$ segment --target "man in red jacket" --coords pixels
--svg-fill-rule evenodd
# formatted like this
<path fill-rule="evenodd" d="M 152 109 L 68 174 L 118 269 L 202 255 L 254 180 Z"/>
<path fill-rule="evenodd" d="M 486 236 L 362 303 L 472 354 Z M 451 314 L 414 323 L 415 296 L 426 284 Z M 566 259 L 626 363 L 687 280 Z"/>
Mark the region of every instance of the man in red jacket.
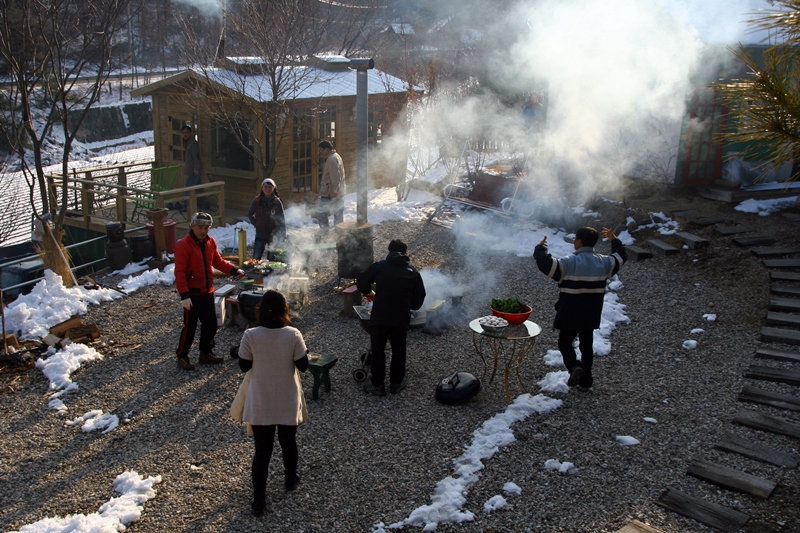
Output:
<path fill-rule="evenodd" d="M 198 318 L 201 323 L 199 364 L 217 364 L 222 362 L 223 358 L 215 356 L 212 352 L 217 326 L 217 322 L 214 303 L 213 268 L 244 278 L 244 272 L 231 263 L 223 259 L 218 251 L 215 239 L 208 234 L 213 219 L 208 213 L 200 212 L 194 214 L 190 222 L 190 230 L 186 236 L 176 243 L 174 251 L 176 286 L 181 298 L 181 304 L 184 309 L 184 324 L 176 352 L 179 367 L 185 370 L 194 370 L 194 365 L 190 362 L 188 354 L 194 340 Z"/>

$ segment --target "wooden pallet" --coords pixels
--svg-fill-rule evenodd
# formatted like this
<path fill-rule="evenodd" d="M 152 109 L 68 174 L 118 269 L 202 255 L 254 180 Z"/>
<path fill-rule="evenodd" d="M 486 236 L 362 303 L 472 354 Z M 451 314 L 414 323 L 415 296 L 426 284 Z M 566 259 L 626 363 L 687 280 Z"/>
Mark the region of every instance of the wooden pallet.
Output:
<path fill-rule="evenodd" d="M 736 510 L 695 497 L 676 489 L 666 489 L 655 502 L 661 506 L 682 515 L 723 531 L 732 532 L 738 531 L 746 524 L 751 516 Z"/>

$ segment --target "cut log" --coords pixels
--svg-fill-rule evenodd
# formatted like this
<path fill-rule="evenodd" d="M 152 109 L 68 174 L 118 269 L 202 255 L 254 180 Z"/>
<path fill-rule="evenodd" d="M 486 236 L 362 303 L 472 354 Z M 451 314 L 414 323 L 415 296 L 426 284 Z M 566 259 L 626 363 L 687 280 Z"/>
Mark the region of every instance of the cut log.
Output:
<path fill-rule="evenodd" d="M 796 272 L 769 271 L 770 280 L 775 281 L 800 281 L 800 273 Z"/>
<path fill-rule="evenodd" d="M 790 351 L 761 346 L 757 350 L 754 358 L 765 359 L 769 359 L 781 361 L 796 362 L 800 362 L 800 352 Z"/>
<path fill-rule="evenodd" d="M 626 246 L 626 250 L 629 260 L 639 261 L 645 259 L 652 257 L 652 252 L 643 248 L 634 245 Z"/>
<path fill-rule="evenodd" d="M 690 233 L 686 232 L 676 232 L 675 236 L 682 240 L 686 244 L 689 249 L 696 249 L 708 246 L 710 242 L 706 239 Z"/>
<path fill-rule="evenodd" d="M 705 460 L 695 460 L 687 470 L 686 474 L 729 490 L 746 493 L 761 499 L 768 499 L 777 486 L 775 482 L 749 474 Z"/>
<path fill-rule="evenodd" d="M 750 439 L 745 439 L 729 434 L 723 434 L 719 442 L 714 448 L 732 453 L 736 453 L 748 458 L 766 463 L 789 468 L 795 468 L 800 462 L 800 455 L 784 452 L 762 444 L 755 442 Z"/>
<path fill-rule="evenodd" d="M 800 425 L 788 420 L 781 418 L 763 414 L 747 409 L 740 409 L 732 421 L 733 423 L 759 430 L 787 436 L 796 439 L 800 439 Z"/>
<path fill-rule="evenodd" d="M 770 311 L 769 310 L 765 321 L 765 325 L 770 326 L 782 326 L 800 328 L 800 315 Z"/>
<path fill-rule="evenodd" d="M 769 302 L 769 306 L 770 310 L 778 311 L 795 312 L 800 312 L 800 299 L 786 298 L 770 298 Z"/>
<path fill-rule="evenodd" d="M 758 365 L 751 365 L 745 373 L 745 378 L 755 379 L 765 381 L 784 383 L 796 386 L 800 385 L 800 370 L 795 370 Z"/>
<path fill-rule="evenodd" d="M 647 245 L 656 253 L 663 255 L 673 255 L 679 253 L 679 249 L 665 242 L 658 239 L 652 239 L 647 241 Z"/>
<path fill-rule="evenodd" d="M 800 331 L 782 328 L 764 327 L 761 331 L 761 335 L 760 340 L 763 342 L 775 342 L 785 344 L 800 345 Z"/>
<path fill-rule="evenodd" d="M 751 516 L 736 510 L 695 497 L 676 489 L 666 489 L 655 503 L 679 514 L 720 530 L 730 532 L 738 531 L 746 524 Z"/>
<path fill-rule="evenodd" d="M 50 333 L 54 335 L 59 337 L 63 337 L 68 329 L 77 327 L 83 325 L 81 320 L 78 316 L 74 316 L 69 319 L 53 326 L 50 329 Z"/>
<path fill-rule="evenodd" d="M 763 236 L 754 236 L 752 237 L 739 237 L 732 239 L 732 242 L 737 245 L 742 247 L 755 246 L 765 246 L 770 245 L 775 243 L 775 239 L 771 237 Z"/>
<path fill-rule="evenodd" d="M 739 395 L 738 400 L 745 402 L 757 403 L 781 409 L 793 411 L 800 411 L 800 398 L 793 395 L 764 390 L 753 387 L 745 387 Z"/>
<path fill-rule="evenodd" d="M 754 231 L 754 228 L 746 226 L 724 226 L 714 228 L 714 231 L 724 236 L 732 235 Z"/>
<path fill-rule="evenodd" d="M 800 296 L 800 287 L 794 287 L 774 285 L 770 287 L 770 292 L 775 295 L 794 296 Z"/>
<path fill-rule="evenodd" d="M 800 248 L 779 247 L 775 248 L 760 248 L 751 250 L 751 254 L 752 254 L 759 258 L 781 256 L 790 255 L 800 253 Z"/>

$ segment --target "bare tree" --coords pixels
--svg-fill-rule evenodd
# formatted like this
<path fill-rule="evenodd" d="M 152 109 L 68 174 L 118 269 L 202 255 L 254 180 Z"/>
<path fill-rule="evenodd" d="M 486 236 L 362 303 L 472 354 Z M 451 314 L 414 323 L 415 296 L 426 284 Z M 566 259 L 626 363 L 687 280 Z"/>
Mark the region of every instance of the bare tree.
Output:
<path fill-rule="evenodd" d="M 113 67 L 114 47 L 118 36 L 124 36 L 128 15 L 140 0 L 53 0 L 46 2 L 22 0 L 4 0 L 0 5 L 0 60 L 14 82 L 2 88 L 2 99 L 0 129 L 12 151 L 19 157 L 22 171 L 28 184 L 30 204 L 37 215 L 58 211 L 53 223 L 59 231 L 67 211 L 66 180 L 60 194 L 60 205 L 51 205 L 44 170 L 44 156 L 52 137 L 58 137 L 63 175 L 67 175 L 73 141 L 89 110 L 99 99 L 101 90 Z"/>
<path fill-rule="evenodd" d="M 313 0 L 243 0 L 234 10 L 225 13 L 225 34 L 221 42 L 218 60 L 224 58 L 224 49 L 234 43 L 237 52 L 248 57 L 246 61 L 228 63 L 226 68 L 208 67 L 204 58 L 205 50 L 197 36 L 186 38 L 187 44 L 193 45 L 194 59 L 186 61 L 199 65 L 198 70 L 204 79 L 200 80 L 207 97 L 203 102 L 205 112 L 219 125 L 234 135 L 240 147 L 262 166 L 265 175 L 270 175 L 275 167 L 280 147 L 286 136 L 291 135 L 292 128 L 283 127 L 290 121 L 301 125 L 308 117 L 291 110 L 287 104 L 318 80 L 319 70 L 304 67 L 306 60 L 327 44 L 326 30 L 333 21 L 330 5 Z M 184 24 L 186 36 L 194 34 L 190 24 Z M 309 112 L 321 111 L 310 108 Z"/>

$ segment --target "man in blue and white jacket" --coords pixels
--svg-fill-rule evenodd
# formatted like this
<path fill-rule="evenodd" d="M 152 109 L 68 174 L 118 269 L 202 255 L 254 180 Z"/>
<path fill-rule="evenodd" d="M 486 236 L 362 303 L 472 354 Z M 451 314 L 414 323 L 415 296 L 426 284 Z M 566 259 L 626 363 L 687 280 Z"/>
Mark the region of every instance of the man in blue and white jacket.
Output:
<path fill-rule="evenodd" d="M 593 330 L 599 328 L 606 289 L 606 281 L 615 275 L 627 259 L 625 247 L 609 228 L 602 228 L 602 237 L 611 240 L 612 255 L 603 255 L 593 251 L 599 236 L 597 229 L 585 227 L 576 231 L 574 239 L 575 254 L 556 260 L 547 252 L 547 241 L 546 237 L 535 247 L 534 258 L 540 271 L 558 282 L 560 291 L 553 328 L 559 330 L 558 346 L 570 376 L 567 383 L 570 387 L 578 385 L 579 391 L 589 391 L 593 384 L 592 368 L 593 358 Z M 578 336 L 581 359 L 580 363 L 572 343 Z"/>

